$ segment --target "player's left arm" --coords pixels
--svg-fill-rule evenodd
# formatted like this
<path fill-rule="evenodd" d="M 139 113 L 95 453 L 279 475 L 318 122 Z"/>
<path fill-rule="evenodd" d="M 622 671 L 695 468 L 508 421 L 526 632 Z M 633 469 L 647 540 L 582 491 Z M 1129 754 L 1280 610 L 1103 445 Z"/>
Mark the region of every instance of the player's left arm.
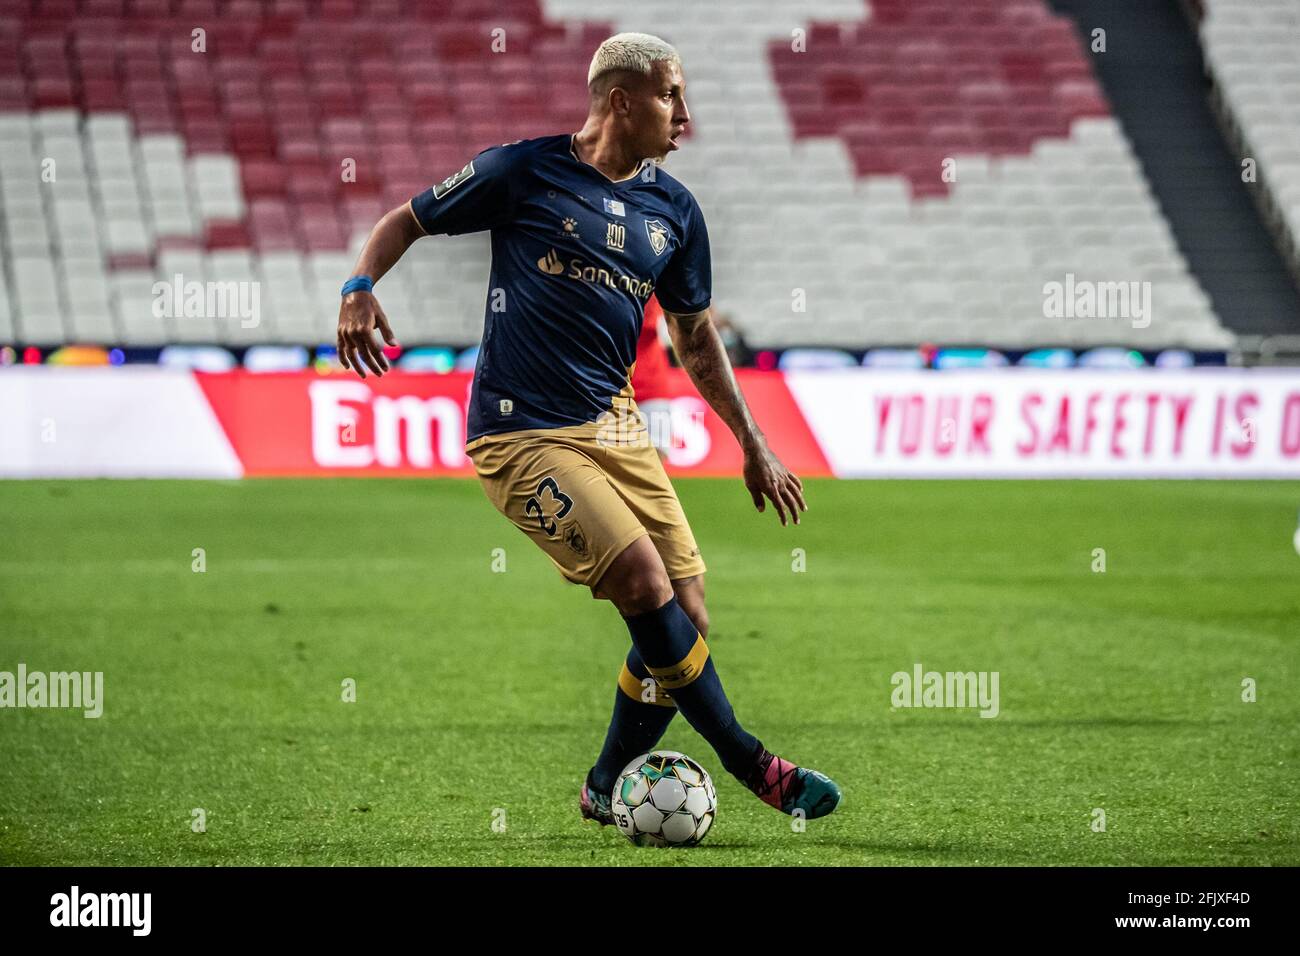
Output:
<path fill-rule="evenodd" d="M 783 526 L 787 524 L 787 510 L 795 525 L 799 523 L 799 512 L 807 510 L 800 479 L 788 470 L 769 449 L 765 437 L 754 420 L 738 384 L 720 336 L 712 321 L 709 308 L 693 314 L 664 313 L 676 354 L 701 395 L 728 426 L 741 446 L 744 456 L 744 480 L 759 513 L 765 510 L 764 496 L 771 500 L 777 511 Z"/>

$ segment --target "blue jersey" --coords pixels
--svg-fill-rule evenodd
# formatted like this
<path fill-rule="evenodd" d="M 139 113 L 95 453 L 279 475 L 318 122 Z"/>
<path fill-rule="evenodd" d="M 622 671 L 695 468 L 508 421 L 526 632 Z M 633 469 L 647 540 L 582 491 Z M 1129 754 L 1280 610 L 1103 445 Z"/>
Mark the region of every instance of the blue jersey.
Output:
<path fill-rule="evenodd" d="M 711 300 L 711 261 L 705 221 L 696 200 L 683 185 L 650 162 L 630 178 L 615 182 L 575 155 L 571 133 L 516 142 L 484 150 L 458 172 L 410 201 L 419 225 L 429 234 L 460 234 L 491 229 L 492 260 L 484 327 L 467 416 L 467 442 L 494 433 L 569 426 L 596 421 L 621 396 L 631 396 L 630 378 L 646 302 L 653 292 L 667 312 L 690 314 L 706 309 Z"/>

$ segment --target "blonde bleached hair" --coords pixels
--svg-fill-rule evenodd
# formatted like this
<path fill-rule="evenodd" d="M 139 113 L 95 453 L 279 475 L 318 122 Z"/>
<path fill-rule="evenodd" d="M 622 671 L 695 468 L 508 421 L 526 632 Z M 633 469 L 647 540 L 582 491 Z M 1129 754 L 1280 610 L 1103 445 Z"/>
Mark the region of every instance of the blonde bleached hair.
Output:
<path fill-rule="evenodd" d="M 603 41 L 594 53 L 589 69 L 588 80 L 589 87 L 600 75 L 617 70 L 625 70 L 649 76 L 655 62 L 674 62 L 680 65 L 680 57 L 674 47 L 658 37 L 644 33 L 624 32 L 610 37 Z"/>

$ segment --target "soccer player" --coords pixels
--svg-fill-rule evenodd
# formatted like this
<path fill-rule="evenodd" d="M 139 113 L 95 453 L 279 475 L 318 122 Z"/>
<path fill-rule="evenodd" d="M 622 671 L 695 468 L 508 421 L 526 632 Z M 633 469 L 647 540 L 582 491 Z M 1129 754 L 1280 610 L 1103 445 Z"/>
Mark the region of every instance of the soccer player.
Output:
<path fill-rule="evenodd" d="M 381 376 L 389 368 L 373 331 L 391 346 L 397 341 L 371 288 L 421 236 L 491 230 L 492 263 L 485 323 L 467 414 L 467 452 L 490 502 L 546 552 L 565 578 L 612 602 L 624 619 L 633 643 L 618 679 L 613 714 L 602 751 L 579 792 L 582 816 L 609 825 L 612 785 L 630 760 L 654 748 L 677 710 L 712 745 L 724 767 L 766 803 L 788 814 L 817 818 L 834 811 L 842 795 L 833 780 L 773 755 L 735 718 L 705 641 L 708 629 L 700 551 L 634 402 L 630 380 L 645 303 L 653 292 L 662 306 L 676 353 L 700 393 L 732 431 L 743 450 L 743 480 L 759 513 L 770 500 L 783 526 L 806 510 L 801 482 L 773 455 L 747 407 L 710 316 L 711 259 L 704 217 L 691 192 L 659 167 L 689 122 L 680 57 L 670 45 L 651 35 L 624 32 L 601 43 L 588 71 L 589 115 L 581 131 L 524 140 L 483 150 L 459 171 L 383 217 L 369 236 L 343 294 L 338 325 L 338 353 L 342 366 Z"/>

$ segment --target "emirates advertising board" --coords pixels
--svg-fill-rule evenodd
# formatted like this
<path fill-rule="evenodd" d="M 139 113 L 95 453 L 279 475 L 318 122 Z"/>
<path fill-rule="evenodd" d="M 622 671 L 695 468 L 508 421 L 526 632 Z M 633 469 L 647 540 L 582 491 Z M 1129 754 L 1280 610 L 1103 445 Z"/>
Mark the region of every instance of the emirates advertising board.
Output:
<path fill-rule="evenodd" d="M 1203 369 L 1112 371 L 1009 369 L 933 371 L 849 370 L 793 372 L 739 371 L 738 377 L 751 408 L 777 454 L 799 475 L 877 478 L 1300 478 L 1300 369 Z M 470 375 L 398 373 L 363 381 L 343 373 L 296 372 L 206 374 L 154 367 L 64 368 L 18 366 L 0 372 L 0 476 L 8 478 L 77 477 L 404 476 L 473 475 L 463 450 Z M 679 369 L 673 371 L 660 394 L 637 397 L 648 434 L 672 475 L 728 476 L 740 474 L 741 454 L 728 430 Z"/>

